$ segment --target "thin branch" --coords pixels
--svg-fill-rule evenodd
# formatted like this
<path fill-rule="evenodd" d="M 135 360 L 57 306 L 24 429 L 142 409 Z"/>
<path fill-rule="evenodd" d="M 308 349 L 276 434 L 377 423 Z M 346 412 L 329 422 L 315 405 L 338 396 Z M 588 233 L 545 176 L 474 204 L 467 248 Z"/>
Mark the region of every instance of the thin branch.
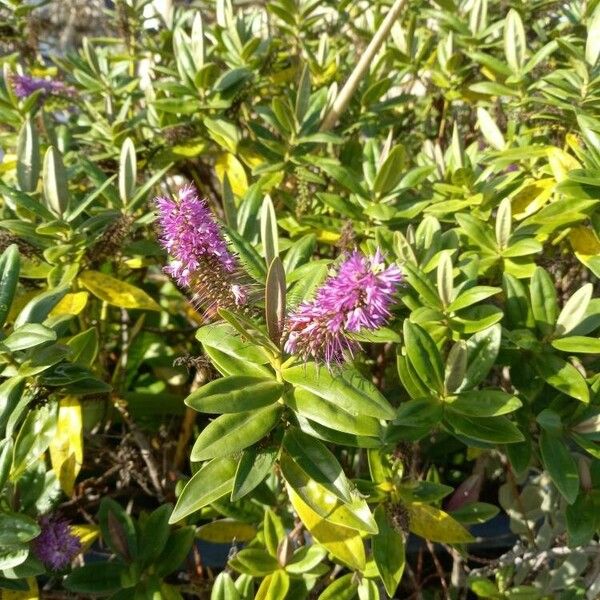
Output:
<path fill-rule="evenodd" d="M 396 0 L 378 29 L 344 86 L 335 99 L 331 108 L 325 117 L 320 128 L 321 131 L 327 131 L 333 128 L 349 103 L 351 98 L 368 70 L 373 60 L 389 33 L 394 23 L 409 0 Z"/>

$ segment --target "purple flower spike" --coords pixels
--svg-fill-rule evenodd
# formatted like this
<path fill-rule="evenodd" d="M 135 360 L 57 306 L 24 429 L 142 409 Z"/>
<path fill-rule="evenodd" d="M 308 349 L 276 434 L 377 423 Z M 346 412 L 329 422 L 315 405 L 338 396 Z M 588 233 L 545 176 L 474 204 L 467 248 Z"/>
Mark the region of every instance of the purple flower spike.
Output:
<path fill-rule="evenodd" d="M 240 270 L 235 256 L 230 253 L 219 227 L 206 203 L 200 199 L 194 186 L 185 186 L 179 190 L 177 200 L 161 197 L 156 200 L 161 230 L 161 242 L 163 246 L 174 259 L 164 270 L 182 287 L 187 288 L 193 292 L 195 301 L 206 306 L 211 311 L 219 307 L 236 307 L 245 304 L 247 295 L 245 288 L 235 280 Z"/>
<path fill-rule="evenodd" d="M 348 337 L 348 333 L 357 333 L 365 330 L 373 331 L 385 324 L 389 317 L 394 295 L 403 279 L 400 269 L 395 265 L 386 267 L 379 249 L 373 256 L 368 257 L 357 251 L 350 254 L 340 266 L 336 274 L 328 279 L 318 291 L 315 299 L 301 304 L 288 318 L 286 329 L 289 335 L 284 349 L 289 353 L 298 354 L 305 360 L 312 358 L 324 361 L 328 364 L 341 361 L 345 352 L 352 353 L 360 347 L 358 343 Z"/>
<path fill-rule="evenodd" d="M 65 569 L 81 551 L 82 547 L 79 538 L 72 533 L 68 522 L 60 517 L 52 516 L 45 516 L 40 519 L 41 534 L 33 541 L 33 546 L 35 554 L 45 565 L 48 569 L 59 571 Z"/>
<path fill-rule="evenodd" d="M 17 97 L 22 99 L 27 97 L 41 89 L 44 95 L 60 95 L 73 96 L 76 91 L 61 81 L 54 81 L 41 78 L 37 78 L 25 75 L 12 74 L 10 79 L 14 92 Z"/>

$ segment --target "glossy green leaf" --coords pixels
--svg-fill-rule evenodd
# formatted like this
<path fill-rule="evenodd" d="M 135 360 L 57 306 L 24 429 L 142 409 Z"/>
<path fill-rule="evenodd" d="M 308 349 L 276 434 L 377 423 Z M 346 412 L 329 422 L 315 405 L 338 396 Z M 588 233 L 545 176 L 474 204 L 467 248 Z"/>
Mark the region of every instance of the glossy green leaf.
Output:
<path fill-rule="evenodd" d="M 384 507 L 380 506 L 375 510 L 374 515 L 379 531 L 373 538 L 372 543 L 372 547 L 373 557 L 380 577 L 389 596 L 393 597 L 402 577 L 405 564 L 405 546 L 403 534 L 397 531 L 387 515 Z"/>
<path fill-rule="evenodd" d="M 429 386 L 433 390 L 441 392 L 443 390 L 444 380 L 442 361 L 434 341 L 422 327 L 405 319 L 403 328 L 405 347 L 407 356 L 419 378 Z"/>
<path fill-rule="evenodd" d="M 539 443 L 541 458 L 544 466 L 559 491 L 569 504 L 573 504 L 579 492 L 579 476 L 576 462 L 562 439 L 557 435 L 552 434 L 545 430 L 540 433 Z"/>
<path fill-rule="evenodd" d="M 284 386 L 274 379 L 266 379 L 240 375 L 233 375 L 212 381 L 200 387 L 185 399 L 186 404 L 199 412 L 220 414 L 245 412 L 265 407 L 276 402 L 280 399 Z"/>
<path fill-rule="evenodd" d="M 2 327 L 8 315 L 17 288 L 20 269 L 20 259 L 18 247 L 15 243 L 6 248 L 0 257 L 0 327 Z"/>
<path fill-rule="evenodd" d="M 535 271 L 531 280 L 530 289 L 532 311 L 536 326 L 542 335 L 547 335 L 553 331 L 558 315 L 558 307 L 556 289 L 552 280 L 548 272 L 541 267 L 536 267 Z"/>
<path fill-rule="evenodd" d="M 548 384 L 562 392 L 574 398 L 583 402 L 589 402 L 589 390 L 585 380 L 581 374 L 573 365 L 554 354 L 545 354 L 534 360 L 535 367 L 540 375 Z"/>
<path fill-rule="evenodd" d="M 44 197 L 47 207 L 60 218 L 68 210 L 70 199 L 68 187 L 68 183 L 65 169 L 60 152 L 50 145 L 45 155 L 42 178 L 43 182 Z"/>
<path fill-rule="evenodd" d="M 234 502 L 245 496 L 255 489 L 272 471 L 277 454 L 276 449 L 259 449 L 252 447 L 243 452 L 236 471 L 231 496 L 231 501 Z"/>
<path fill-rule="evenodd" d="M 522 406 L 521 402 L 518 398 L 500 390 L 490 389 L 485 390 L 473 391 L 464 392 L 456 396 L 449 397 L 446 402 L 448 407 L 460 414 L 475 417 L 490 417 L 502 415 L 513 412 Z"/>
<path fill-rule="evenodd" d="M 350 434 L 361 436 L 368 436 L 379 437 L 381 430 L 380 422 L 372 417 L 358 415 L 354 411 L 350 413 L 343 409 L 333 400 L 322 398 L 304 389 L 296 388 L 293 393 L 287 393 L 284 397 L 285 404 L 300 415 L 324 426 Z"/>
<path fill-rule="evenodd" d="M 278 404 L 251 411 L 221 415 L 207 425 L 202 431 L 196 440 L 191 452 L 191 461 L 198 461 L 231 455 L 259 441 L 279 422 L 282 406 Z"/>
<path fill-rule="evenodd" d="M 203 465 L 201 469 L 195 473 L 182 490 L 174 510 L 169 520 L 170 523 L 175 523 L 212 502 L 230 493 L 232 489 L 238 461 L 231 457 L 226 457 L 214 459 Z"/>
<path fill-rule="evenodd" d="M 17 143 L 17 179 L 20 190 L 24 192 L 33 192 L 36 190 L 40 171 L 40 155 L 39 138 L 37 129 L 29 116 L 24 122 L 19 132 Z"/>
<path fill-rule="evenodd" d="M 452 413 L 447 413 L 446 418 L 448 422 L 457 433 L 476 440 L 486 442 L 500 444 L 509 444 L 523 441 L 524 437 L 517 427 L 505 417 L 469 417 Z"/>
<path fill-rule="evenodd" d="M 355 370 L 348 366 L 334 373 L 329 371 L 324 367 L 320 367 L 313 363 L 291 367 L 281 370 L 284 380 L 338 405 L 343 410 L 354 416 L 361 417 L 368 416 L 380 419 L 390 419 L 394 417 L 394 410 L 384 397 L 371 382 L 364 378 Z"/>

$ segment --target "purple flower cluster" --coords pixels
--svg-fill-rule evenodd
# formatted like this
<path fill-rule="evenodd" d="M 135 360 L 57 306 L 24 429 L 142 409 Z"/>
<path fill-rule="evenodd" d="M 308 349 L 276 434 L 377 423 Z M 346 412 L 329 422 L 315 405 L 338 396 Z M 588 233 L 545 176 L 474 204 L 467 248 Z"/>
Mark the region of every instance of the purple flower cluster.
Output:
<path fill-rule="evenodd" d="M 81 552 L 82 548 L 79 538 L 72 533 L 68 522 L 60 517 L 52 516 L 45 516 L 40 519 L 41 533 L 33 542 L 34 551 L 37 557 L 44 563 L 47 568 L 59 571 L 67 567 L 77 555 Z"/>
<path fill-rule="evenodd" d="M 10 80 L 15 94 L 18 98 L 26 98 L 38 90 L 42 90 L 43 95 L 65 95 L 72 96 L 75 92 L 75 90 L 61 81 L 54 81 L 41 78 L 37 78 L 26 75 L 11 74 Z"/>
<path fill-rule="evenodd" d="M 193 186 L 184 186 L 179 190 L 177 199 L 162 197 L 156 199 L 161 231 L 161 242 L 163 246 L 173 258 L 165 270 L 180 286 L 190 289 L 194 294 L 194 299 L 211 309 L 221 306 L 239 306 L 246 302 L 246 289 L 235 281 L 239 269 L 235 256 L 230 253 L 219 227 L 206 203 L 200 198 Z"/>
<path fill-rule="evenodd" d="M 378 250 L 373 256 L 368 257 L 357 251 L 350 254 L 340 266 L 335 275 L 331 277 L 320 287 L 314 300 L 302 303 L 288 318 L 286 328 L 288 337 L 285 346 L 287 352 L 300 355 L 305 360 L 311 358 L 323 360 L 328 364 L 342 361 L 345 352 L 354 352 L 360 345 L 347 334 L 375 330 L 383 325 L 390 316 L 390 309 L 396 291 L 403 278 L 401 271 L 395 264 L 386 268 L 382 253 Z"/>

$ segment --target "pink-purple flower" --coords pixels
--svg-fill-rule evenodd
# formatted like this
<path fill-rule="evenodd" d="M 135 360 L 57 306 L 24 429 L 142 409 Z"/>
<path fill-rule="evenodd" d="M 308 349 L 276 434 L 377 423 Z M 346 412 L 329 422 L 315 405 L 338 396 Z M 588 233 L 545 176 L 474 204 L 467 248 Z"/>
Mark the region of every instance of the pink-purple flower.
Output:
<path fill-rule="evenodd" d="M 11 74 L 10 81 L 16 96 L 22 99 L 27 97 L 40 89 L 43 95 L 63 95 L 72 96 L 75 92 L 75 90 L 61 81 L 38 78 L 26 75 Z"/>
<path fill-rule="evenodd" d="M 59 571 L 64 569 L 69 566 L 73 559 L 81 552 L 82 548 L 80 539 L 72 533 L 69 523 L 65 520 L 56 516 L 43 516 L 39 522 L 41 529 L 41 533 L 33 542 L 33 548 L 36 555 L 44 564 L 48 569 Z"/>
<path fill-rule="evenodd" d="M 156 201 L 161 232 L 160 242 L 173 258 L 165 270 L 182 287 L 189 289 L 194 294 L 194 300 L 211 310 L 220 307 L 242 306 L 246 301 L 246 290 L 238 281 L 239 266 L 235 256 L 229 251 L 218 224 L 206 203 L 200 199 L 194 186 L 184 186 L 178 191 L 177 198 L 159 197 Z"/>
<path fill-rule="evenodd" d="M 331 277 L 320 287 L 314 300 L 302 303 L 288 318 L 286 326 L 287 340 L 284 347 L 288 353 L 297 354 L 305 360 L 312 358 L 329 363 L 340 362 L 346 352 L 352 353 L 359 348 L 359 344 L 349 336 L 349 334 L 375 330 L 384 325 L 391 315 L 390 309 L 394 301 L 394 296 L 403 278 L 402 273 L 396 265 L 385 266 L 382 253 L 378 250 L 373 256 L 367 256 L 357 251 L 352 252 L 339 267 L 335 275 Z"/>

